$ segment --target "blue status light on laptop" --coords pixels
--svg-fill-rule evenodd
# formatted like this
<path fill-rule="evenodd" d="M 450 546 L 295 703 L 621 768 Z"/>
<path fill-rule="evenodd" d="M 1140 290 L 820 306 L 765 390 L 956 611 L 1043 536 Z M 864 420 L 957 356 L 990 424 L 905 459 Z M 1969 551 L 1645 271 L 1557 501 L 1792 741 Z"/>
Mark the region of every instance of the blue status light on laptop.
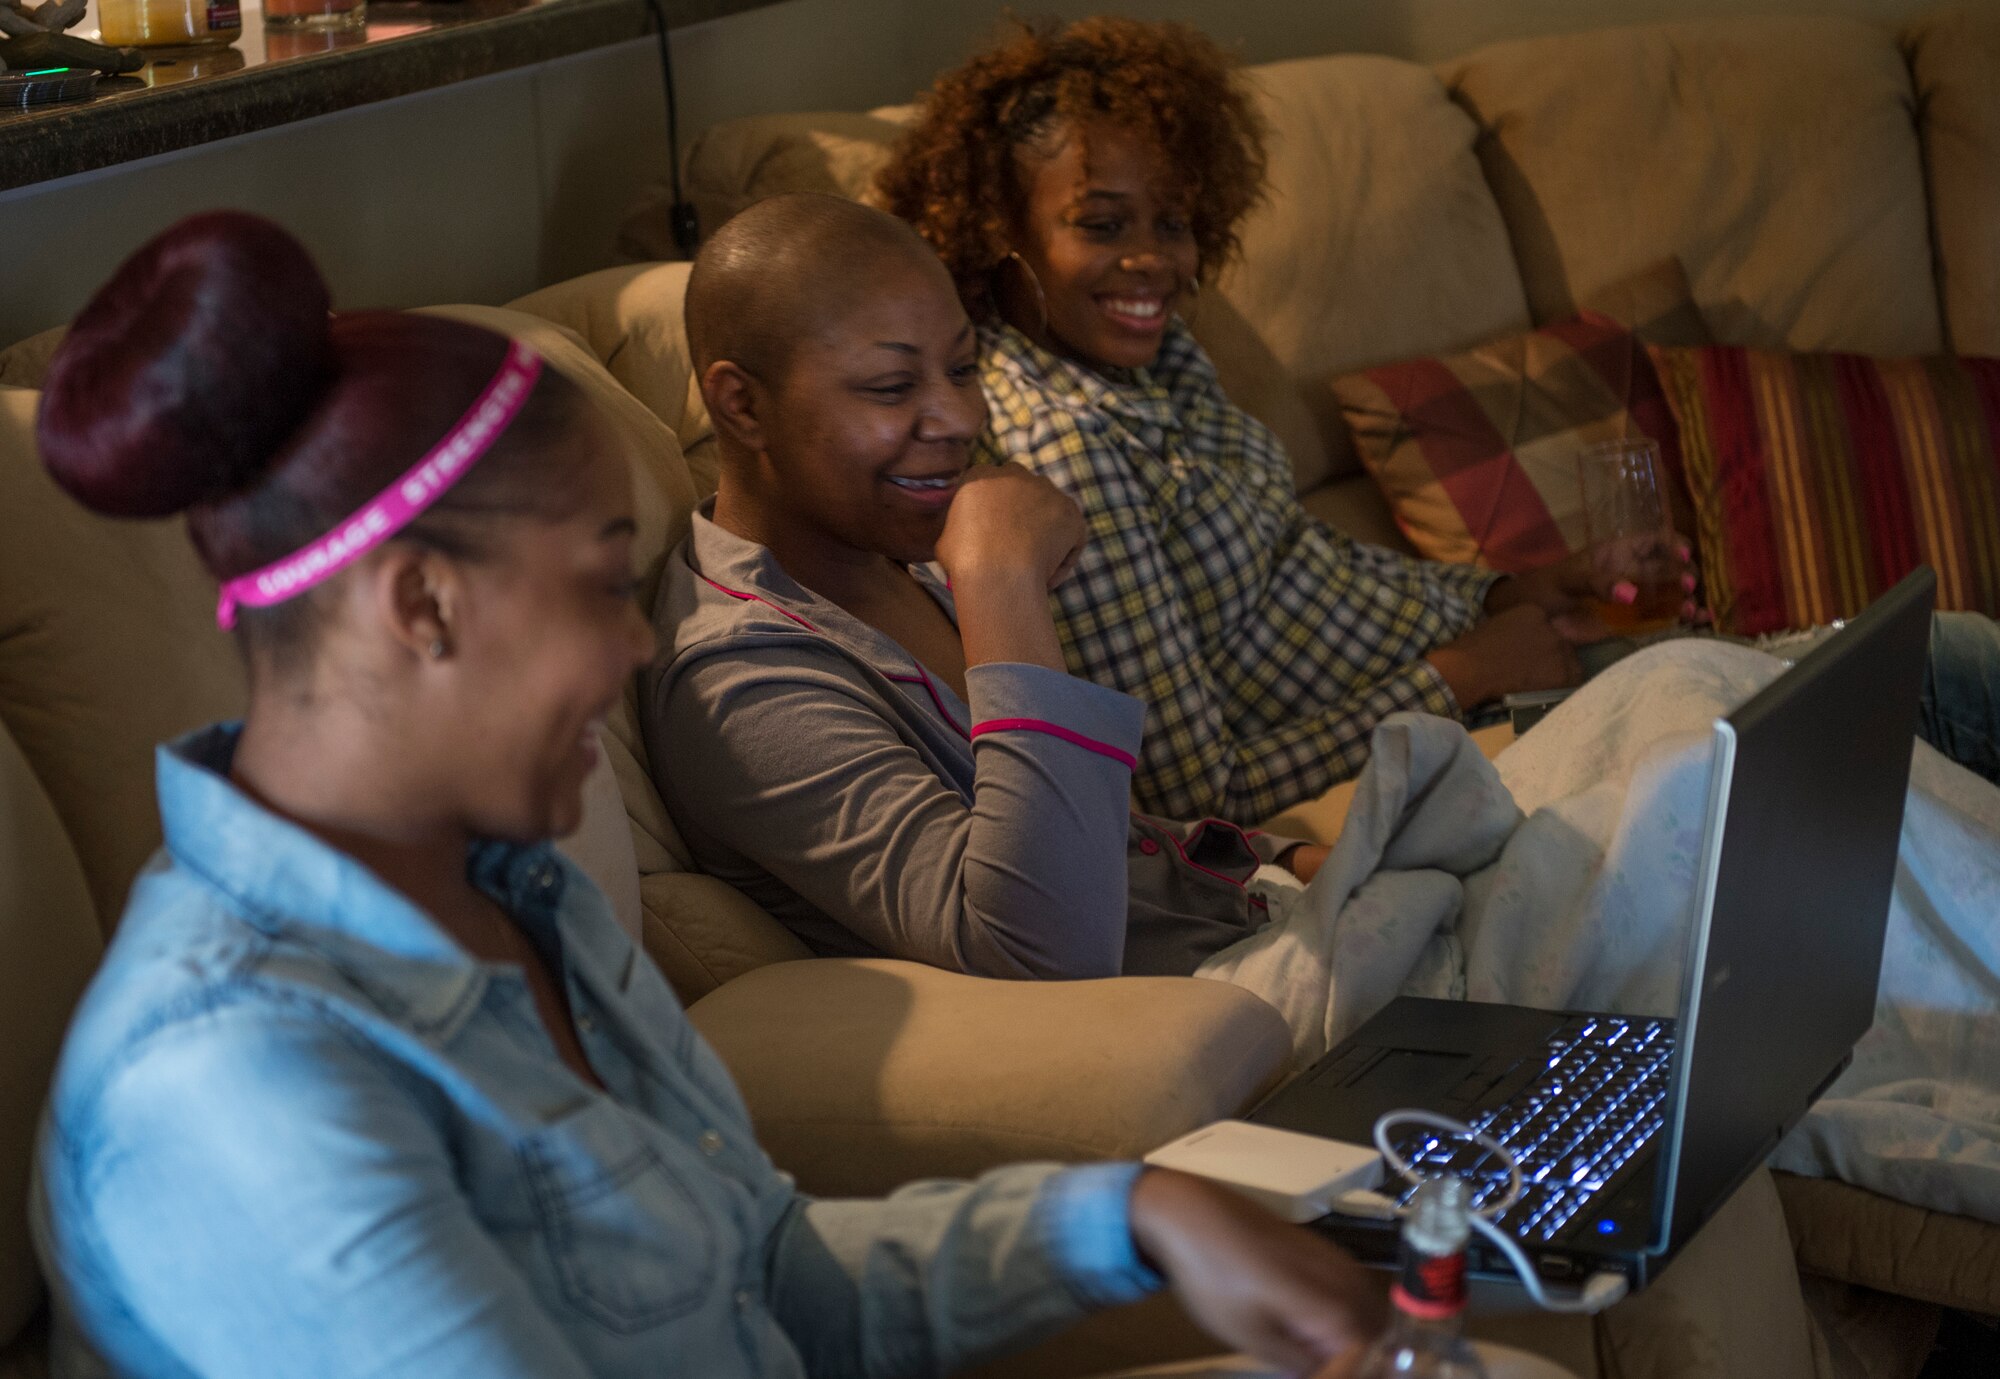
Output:
<path fill-rule="evenodd" d="M 1599 1233 L 1606 1236 L 1616 1233 L 1618 1226 L 1615 1220 L 1608 1219 L 1598 1221 L 1596 1229 Z"/>

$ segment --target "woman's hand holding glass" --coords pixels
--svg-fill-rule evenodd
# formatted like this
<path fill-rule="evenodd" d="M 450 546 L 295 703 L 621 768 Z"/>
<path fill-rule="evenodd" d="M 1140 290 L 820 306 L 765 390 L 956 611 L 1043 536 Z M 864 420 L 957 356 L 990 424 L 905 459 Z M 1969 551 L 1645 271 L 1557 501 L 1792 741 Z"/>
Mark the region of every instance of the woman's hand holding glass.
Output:
<path fill-rule="evenodd" d="M 1542 609 L 1559 635 L 1577 645 L 1698 619 L 1700 612 L 1693 598 L 1696 581 L 1689 542 L 1671 529 L 1611 536 L 1512 582 L 1516 602 L 1531 602 Z"/>
<path fill-rule="evenodd" d="M 1583 548 L 1566 559 L 1521 578 L 1520 593 L 1542 606 L 1559 632 L 1575 644 L 1659 630 L 1700 616 L 1692 597 L 1696 586 L 1689 541 L 1673 530 L 1668 477 L 1656 442 L 1642 435 L 1613 440 L 1587 448 L 1577 459 L 1578 494 L 1584 535 Z"/>

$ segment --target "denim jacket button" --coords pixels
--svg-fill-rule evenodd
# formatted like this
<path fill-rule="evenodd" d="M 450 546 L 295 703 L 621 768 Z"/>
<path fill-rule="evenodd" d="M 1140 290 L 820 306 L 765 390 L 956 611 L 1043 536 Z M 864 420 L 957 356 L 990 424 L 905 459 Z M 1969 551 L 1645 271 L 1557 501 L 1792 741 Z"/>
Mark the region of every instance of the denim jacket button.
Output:
<path fill-rule="evenodd" d="M 713 1128 L 704 1130 L 698 1139 L 698 1146 L 704 1154 L 713 1157 L 719 1154 L 725 1146 L 724 1137 Z"/>
<path fill-rule="evenodd" d="M 739 1289 L 734 1296 L 734 1304 L 739 1312 L 748 1312 L 753 1304 L 753 1297 L 749 1290 Z"/>
<path fill-rule="evenodd" d="M 580 1031 L 587 1034 L 594 1031 L 597 1023 L 595 1017 L 587 1012 L 577 1014 L 576 1025 Z"/>

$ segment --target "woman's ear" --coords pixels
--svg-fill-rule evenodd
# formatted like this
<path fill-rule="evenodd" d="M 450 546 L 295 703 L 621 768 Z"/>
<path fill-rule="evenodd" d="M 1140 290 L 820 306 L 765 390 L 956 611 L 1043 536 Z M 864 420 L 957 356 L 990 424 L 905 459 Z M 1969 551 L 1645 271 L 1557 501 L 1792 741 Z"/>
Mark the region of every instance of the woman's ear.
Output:
<path fill-rule="evenodd" d="M 392 543 L 382 550 L 369 585 L 382 622 L 393 640 L 421 659 L 442 660 L 453 650 L 455 621 L 461 609 L 463 590 L 457 569 L 441 554 L 404 543 Z"/>
<path fill-rule="evenodd" d="M 701 388 L 713 425 L 728 439 L 754 453 L 765 450 L 764 413 L 767 395 L 760 381 L 732 360 L 718 360 L 709 366 L 701 377 Z"/>

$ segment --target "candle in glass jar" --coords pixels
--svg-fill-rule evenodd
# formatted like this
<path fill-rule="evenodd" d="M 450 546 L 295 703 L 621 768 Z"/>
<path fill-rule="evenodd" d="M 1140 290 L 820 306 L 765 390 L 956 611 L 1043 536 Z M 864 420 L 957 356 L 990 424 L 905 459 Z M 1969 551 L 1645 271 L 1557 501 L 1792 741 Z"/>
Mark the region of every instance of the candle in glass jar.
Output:
<path fill-rule="evenodd" d="M 237 0 L 99 0 L 100 40 L 107 45 L 122 47 L 176 47 L 228 45 L 241 35 L 241 12 Z"/>

